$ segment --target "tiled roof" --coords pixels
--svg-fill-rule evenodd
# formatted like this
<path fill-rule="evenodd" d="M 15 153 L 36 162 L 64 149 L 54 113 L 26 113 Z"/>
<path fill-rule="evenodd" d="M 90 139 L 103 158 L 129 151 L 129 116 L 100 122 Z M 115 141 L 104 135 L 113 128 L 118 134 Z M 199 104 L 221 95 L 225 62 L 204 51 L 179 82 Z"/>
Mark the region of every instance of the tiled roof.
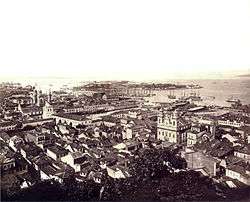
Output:
<path fill-rule="evenodd" d="M 228 167 L 229 170 L 232 170 L 238 173 L 239 173 L 246 178 L 248 178 L 249 180 L 250 176 L 250 175 L 246 173 L 246 170 L 248 170 L 249 172 L 250 168 L 249 164 L 247 164 L 244 162 L 240 162 L 236 164 L 234 164 Z"/>
<path fill-rule="evenodd" d="M 64 148 L 57 145 L 52 146 L 47 149 L 51 151 L 57 155 L 66 155 L 68 152 L 68 150 L 64 149 Z"/>

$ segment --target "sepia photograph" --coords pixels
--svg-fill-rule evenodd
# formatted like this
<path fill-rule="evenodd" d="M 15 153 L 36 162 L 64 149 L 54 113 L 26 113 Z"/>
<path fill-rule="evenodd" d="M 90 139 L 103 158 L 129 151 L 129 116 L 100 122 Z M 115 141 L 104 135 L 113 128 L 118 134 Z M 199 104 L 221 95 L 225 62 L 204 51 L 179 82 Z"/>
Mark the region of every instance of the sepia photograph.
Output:
<path fill-rule="evenodd" d="M 42 0 L 1 0 L 0 5 L 0 176 L 1 201 L 160 201 L 250 201 L 250 0 Z"/>

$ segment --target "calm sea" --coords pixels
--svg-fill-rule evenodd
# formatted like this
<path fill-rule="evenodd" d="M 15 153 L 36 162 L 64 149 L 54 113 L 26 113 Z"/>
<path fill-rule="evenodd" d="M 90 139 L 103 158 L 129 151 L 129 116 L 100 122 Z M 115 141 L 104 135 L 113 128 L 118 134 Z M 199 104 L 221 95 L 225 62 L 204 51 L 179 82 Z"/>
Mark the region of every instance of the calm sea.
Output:
<path fill-rule="evenodd" d="M 203 100 L 200 104 L 204 104 L 225 106 L 229 106 L 230 104 L 226 102 L 226 99 L 233 97 L 241 100 L 243 104 L 250 104 L 250 78 L 239 79 L 217 80 L 189 80 L 167 81 L 168 83 L 183 84 L 198 84 L 204 88 L 198 89 L 174 90 L 170 94 L 174 94 L 177 98 L 182 96 L 183 94 L 188 95 L 192 92 L 200 95 Z M 62 87 L 66 88 L 79 85 L 85 82 L 81 82 L 81 79 L 56 78 L 40 78 L 38 79 L 32 78 L 24 79 L 20 78 L 15 80 L 15 82 L 19 82 L 25 85 L 36 85 L 38 89 L 42 90 L 47 93 L 49 89 L 56 90 L 60 89 Z M 167 96 L 171 92 L 167 91 L 157 91 L 155 96 L 147 98 L 148 100 L 156 102 L 168 102 L 170 101 Z"/>
<path fill-rule="evenodd" d="M 184 84 L 188 84 L 192 83 L 194 84 L 198 84 L 204 88 L 199 89 L 195 89 L 177 90 L 171 91 L 171 95 L 172 94 L 174 94 L 177 98 L 183 96 L 185 92 L 186 96 L 191 94 L 189 93 L 195 93 L 199 95 L 204 100 L 198 104 L 202 104 L 213 105 L 226 106 L 230 106 L 230 103 L 229 103 L 225 101 L 229 98 L 236 98 L 241 100 L 243 104 L 250 104 L 250 80 L 249 78 L 245 79 L 239 79 L 217 80 L 194 80 L 190 81 L 184 80 L 176 82 L 174 83 Z M 168 91 L 158 91 L 155 96 L 149 98 L 150 101 L 163 102 L 167 102 L 172 101 L 166 96 L 170 94 L 170 92 Z"/>

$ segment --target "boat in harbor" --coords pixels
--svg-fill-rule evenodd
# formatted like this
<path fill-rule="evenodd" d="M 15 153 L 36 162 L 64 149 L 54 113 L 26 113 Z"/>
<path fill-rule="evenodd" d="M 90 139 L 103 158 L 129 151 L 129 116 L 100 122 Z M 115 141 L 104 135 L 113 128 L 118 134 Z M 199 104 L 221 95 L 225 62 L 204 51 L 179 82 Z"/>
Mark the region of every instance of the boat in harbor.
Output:
<path fill-rule="evenodd" d="M 206 100 L 210 100 L 210 101 L 215 99 L 215 96 L 209 96 L 205 97 Z"/>
<path fill-rule="evenodd" d="M 186 99 L 193 101 L 198 101 L 196 102 L 203 101 L 203 100 L 200 96 L 200 95 L 194 92 L 191 92 L 189 97 Z"/>
<path fill-rule="evenodd" d="M 203 87 L 197 84 L 191 84 L 186 86 L 188 87 L 186 88 L 191 89 L 199 89 Z"/>
<path fill-rule="evenodd" d="M 176 96 L 175 96 L 173 92 L 172 94 L 170 90 L 170 94 L 168 96 L 169 99 L 176 99 Z"/>
<path fill-rule="evenodd" d="M 233 97 L 231 97 L 227 99 L 226 102 L 233 103 L 238 103 L 242 102 L 238 99 Z"/>

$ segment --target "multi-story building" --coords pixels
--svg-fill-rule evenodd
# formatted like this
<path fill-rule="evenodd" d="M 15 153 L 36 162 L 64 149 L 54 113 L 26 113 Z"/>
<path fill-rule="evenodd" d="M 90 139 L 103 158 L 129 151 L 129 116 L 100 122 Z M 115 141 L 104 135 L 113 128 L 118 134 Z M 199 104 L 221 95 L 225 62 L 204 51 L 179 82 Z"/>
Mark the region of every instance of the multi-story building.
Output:
<path fill-rule="evenodd" d="M 75 127 L 79 125 L 90 125 L 92 123 L 91 119 L 88 118 L 84 116 L 73 114 L 64 114 L 60 113 L 62 114 L 56 114 L 51 117 L 55 119 L 57 124 L 59 123 L 63 123 L 64 125 L 64 123 L 72 126 Z"/>
<path fill-rule="evenodd" d="M 0 131 L 8 131 L 15 130 L 17 126 L 17 123 L 10 121 L 4 121 L 0 122 Z"/>
<path fill-rule="evenodd" d="M 244 162 L 239 162 L 239 163 L 231 165 L 226 168 L 226 176 L 232 178 L 232 179 L 236 179 L 241 182 L 247 185 L 250 185 L 250 166 Z"/>
<path fill-rule="evenodd" d="M 202 140 L 210 137 L 211 135 L 211 134 L 207 132 L 205 126 L 203 125 L 193 125 L 190 130 L 187 131 L 187 146 L 191 146 L 197 143 L 198 142 L 202 141 Z"/>
<path fill-rule="evenodd" d="M 33 117 L 31 118 L 41 119 L 42 117 L 43 112 L 42 107 L 34 105 L 33 105 L 26 107 L 22 107 L 19 103 L 18 107 L 18 111 L 24 116 Z"/>
<path fill-rule="evenodd" d="M 243 147 L 239 147 L 238 149 L 235 149 L 234 154 L 234 156 L 236 156 L 242 159 L 246 162 L 250 163 L 250 144 L 247 145 Z"/>
<path fill-rule="evenodd" d="M 157 122 L 157 139 L 170 142 L 173 143 L 182 143 L 186 141 L 186 130 L 190 129 L 191 128 L 191 124 L 184 119 L 184 118 L 180 116 L 180 112 L 178 110 L 174 110 L 176 111 L 170 112 L 160 111 L 162 112 L 158 115 Z"/>
<path fill-rule="evenodd" d="M 187 167 L 190 169 L 192 169 L 198 171 L 204 170 L 209 176 L 216 176 L 219 169 L 219 161 L 215 158 L 211 156 L 207 155 L 200 151 L 190 150 L 188 149 L 187 151 L 183 152 L 183 156 L 185 159 L 187 163 Z"/>
<path fill-rule="evenodd" d="M 236 128 L 240 128 L 240 127 L 249 125 L 249 121 L 250 119 L 249 117 L 245 117 L 241 115 L 237 114 L 229 113 L 223 115 L 218 118 L 218 124 L 224 126 L 230 126 Z"/>
<path fill-rule="evenodd" d="M 35 144 L 43 149 L 46 148 L 52 144 L 53 142 L 51 135 L 48 133 L 43 133 L 30 131 L 26 134 L 26 138 L 27 142 L 34 142 Z"/>

